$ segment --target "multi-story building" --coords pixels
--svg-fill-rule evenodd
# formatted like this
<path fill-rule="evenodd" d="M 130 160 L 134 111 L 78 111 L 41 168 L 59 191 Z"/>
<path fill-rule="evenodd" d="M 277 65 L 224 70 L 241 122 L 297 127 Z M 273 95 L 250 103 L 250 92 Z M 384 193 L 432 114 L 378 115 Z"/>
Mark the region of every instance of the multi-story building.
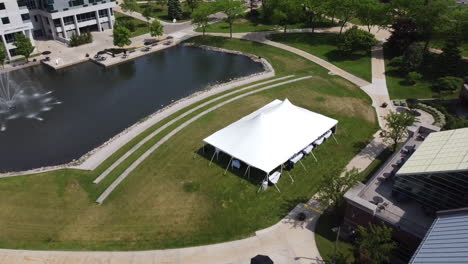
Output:
<path fill-rule="evenodd" d="M 33 29 L 32 23 L 30 19 L 29 10 L 26 8 L 19 6 L 16 0 L 0 0 L 0 35 L 3 42 L 7 51 L 7 56 L 10 60 L 12 56 L 16 55 L 15 51 L 16 47 L 12 44 L 15 40 L 15 34 L 24 34 L 28 37 L 33 41 L 32 33 Z"/>
<path fill-rule="evenodd" d="M 14 34 L 23 33 L 31 39 L 38 38 L 52 39 L 67 43 L 73 34 L 79 35 L 84 32 L 97 31 L 101 31 L 112 28 L 115 21 L 113 10 L 115 6 L 115 0 L 0 0 L 0 19 L 2 23 L 0 29 L 0 33 L 7 49 L 9 58 L 15 55 L 14 38 Z"/>

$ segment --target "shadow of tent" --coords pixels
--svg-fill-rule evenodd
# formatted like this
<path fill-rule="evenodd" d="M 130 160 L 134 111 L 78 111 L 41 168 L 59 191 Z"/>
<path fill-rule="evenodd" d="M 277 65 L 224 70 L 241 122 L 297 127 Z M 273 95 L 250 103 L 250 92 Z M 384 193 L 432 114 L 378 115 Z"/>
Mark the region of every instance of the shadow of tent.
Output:
<path fill-rule="evenodd" d="M 215 154 L 215 148 L 207 144 L 195 151 L 195 153 L 206 160 L 206 166 L 208 166 L 213 156 L 212 161 L 211 166 L 214 170 L 216 166 L 221 169 L 220 173 L 221 177 L 228 166 L 227 172 L 239 177 L 255 185 L 260 186 L 265 177 L 265 172 L 253 167 L 250 167 L 250 172 L 246 174 L 246 170 L 248 165 L 241 161 L 240 163 L 241 165 L 239 169 L 232 167 L 229 163 L 232 157 L 220 151 L 218 155 L 212 156 Z"/>

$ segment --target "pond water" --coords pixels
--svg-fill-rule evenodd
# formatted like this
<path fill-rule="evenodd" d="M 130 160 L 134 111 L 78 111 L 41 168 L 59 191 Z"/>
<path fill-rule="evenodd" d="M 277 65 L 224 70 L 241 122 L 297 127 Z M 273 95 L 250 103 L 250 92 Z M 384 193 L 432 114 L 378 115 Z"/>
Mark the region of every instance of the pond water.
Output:
<path fill-rule="evenodd" d="M 43 66 L 32 67 L 10 73 L 10 78 L 18 82 L 29 80 L 45 90 L 52 91 L 52 95 L 62 103 L 54 106 L 50 111 L 40 114 L 44 121 L 22 118 L 8 121 L 6 132 L 0 132 L 0 172 L 24 170 L 67 163 L 80 157 L 108 140 L 128 127 L 172 102 L 190 95 L 218 82 L 222 82 L 263 71 L 262 65 L 243 56 L 205 50 L 193 47 L 178 46 L 122 64 L 105 69 L 92 63 L 85 63 L 62 70 L 55 71 Z"/>

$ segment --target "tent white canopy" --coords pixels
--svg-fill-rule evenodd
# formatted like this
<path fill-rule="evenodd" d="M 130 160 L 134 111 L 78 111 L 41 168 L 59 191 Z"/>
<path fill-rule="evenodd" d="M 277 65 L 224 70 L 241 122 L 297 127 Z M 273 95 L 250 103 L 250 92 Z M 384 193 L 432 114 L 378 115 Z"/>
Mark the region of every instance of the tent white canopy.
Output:
<path fill-rule="evenodd" d="M 279 100 L 275 100 L 256 111 L 248 115 L 204 139 L 205 142 L 226 153 L 234 158 L 242 161 L 250 166 L 257 168 L 267 173 L 269 173 L 282 164 L 333 128 L 337 125 L 338 121 L 322 115 L 294 105 L 286 99 L 283 101 Z"/>

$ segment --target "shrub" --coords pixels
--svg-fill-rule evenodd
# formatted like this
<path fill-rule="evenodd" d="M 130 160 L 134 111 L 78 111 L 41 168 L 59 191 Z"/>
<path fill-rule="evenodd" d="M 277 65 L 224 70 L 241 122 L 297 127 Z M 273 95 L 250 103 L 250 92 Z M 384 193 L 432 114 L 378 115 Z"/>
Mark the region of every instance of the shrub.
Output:
<path fill-rule="evenodd" d="M 417 81 L 421 79 L 422 77 L 422 75 L 420 73 L 416 72 L 412 71 L 414 72 L 409 72 L 406 76 L 406 82 L 411 85 L 415 85 Z"/>
<path fill-rule="evenodd" d="M 440 93 L 442 92 L 453 93 L 457 90 L 463 86 L 463 79 L 457 77 L 453 77 L 449 76 L 448 77 L 444 77 L 437 79 L 435 83 L 433 85 L 433 89 L 438 92 Z"/>
<path fill-rule="evenodd" d="M 403 55 L 402 62 L 402 66 L 406 69 L 403 69 L 407 72 L 415 71 L 419 69 L 420 69 L 424 59 L 425 51 L 424 44 L 420 42 L 415 42 L 417 43 L 412 43 L 405 51 Z"/>
<path fill-rule="evenodd" d="M 128 29 L 129 31 L 134 32 L 135 32 L 137 26 L 135 21 L 132 19 L 127 19 L 123 20 L 119 20 L 119 21 L 116 26 L 122 26 Z"/>
<path fill-rule="evenodd" d="M 348 30 L 341 36 L 341 40 L 339 46 L 340 49 L 346 52 L 351 53 L 359 50 L 363 50 L 367 51 L 373 46 L 379 42 L 375 39 L 374 35 L 366 31 L 360 29 L 356 26 L 354 26 Z"/>
<path fill-rule="evenodd" d="M 92 34 L 89 32 L 85 32 L 87 33 L 83 33 L 80 35 L 76 35 L 78 34 L 73 33 L 70 39 L 70 46 L 74 47 L 89 43 L 91 43 L 93 40 Z"/>

